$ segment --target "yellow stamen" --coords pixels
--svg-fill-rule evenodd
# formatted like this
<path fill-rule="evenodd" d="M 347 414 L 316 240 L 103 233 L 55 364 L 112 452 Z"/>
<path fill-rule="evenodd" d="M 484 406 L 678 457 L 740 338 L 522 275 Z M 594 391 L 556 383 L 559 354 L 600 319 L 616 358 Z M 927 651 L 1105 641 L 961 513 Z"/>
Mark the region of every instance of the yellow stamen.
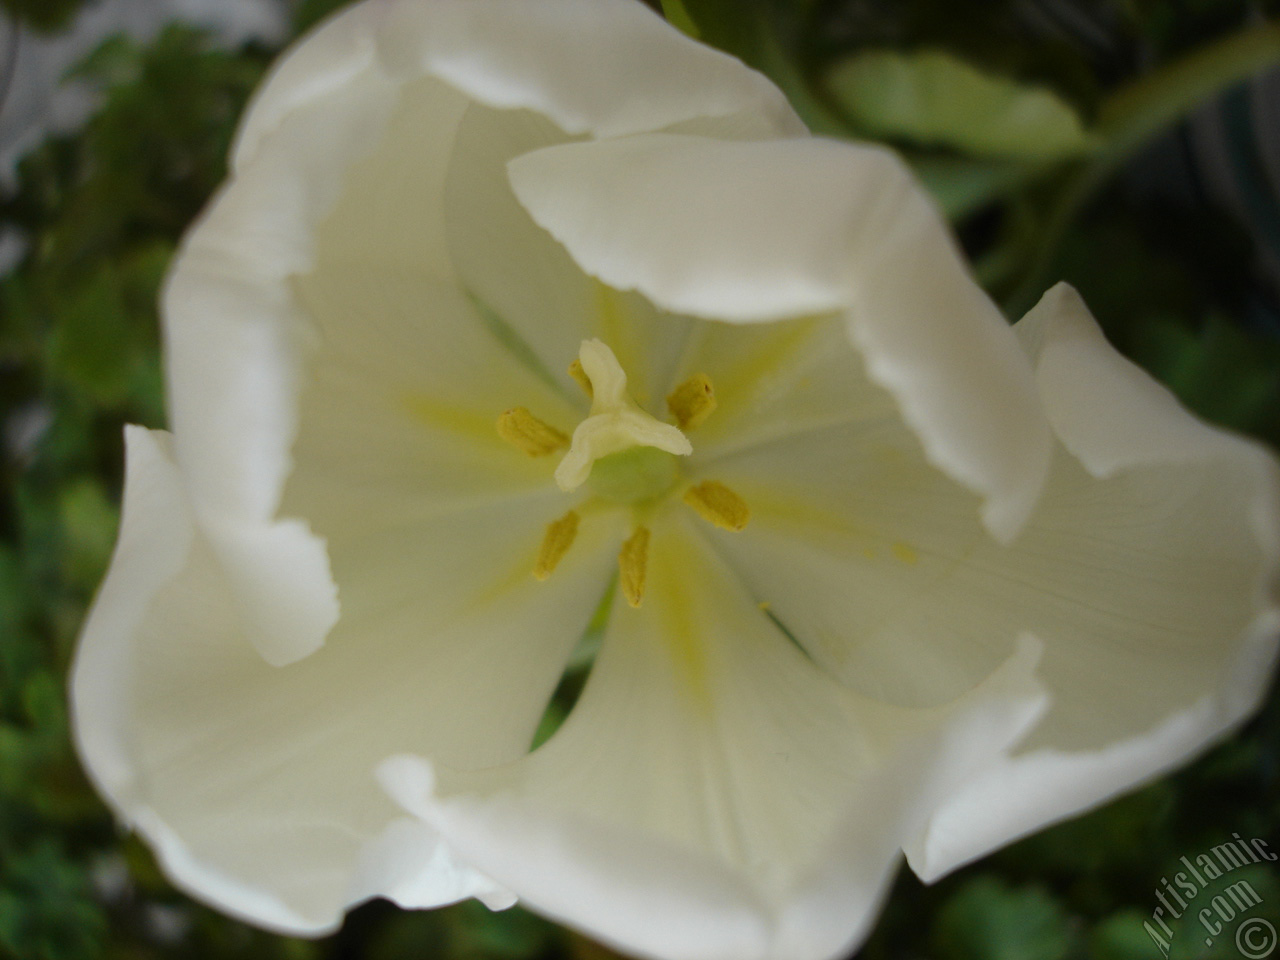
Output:
<path fill-rule="evenodd" d="M 620 585 L 625 596 L 632 608 L 638 608 L 641 604 L 645 587 L 647 560 L 650 531 L 645 527 L 640 525 L 623 545 L 619 555 Z"/>
<path fill-rule="evenodd" d="M 908 544 L 901 542 L 895 542 L 891 548 L 894 556 L 900 561 L 909 565 L 915 565 L 919 559 L 918 553 Z"/>
<path fill-rule="evenodd" d="M 717 404 L 712 383 L 707 375 L 700 373 L 688 379 L 675 388 L 667 398 L 668 407 L 681 430 L 688 430 L 698 427 L 716 408 Z"/>
<path fill-rule="evenodd" d="M 551 574 L 572 545 L 576 537 L 580 518 L 576 512 L 570 511 L 562 517 L 548 524 L 534 567 L 534 577 L 540 581 L 545 581 Z"/>
<path fill-rule="evenodd" d="M 570 365 L 567 372 L 583 391 L 589 399 L 594 397 L 594 389 L 592 383 L 583 366 L 579 358 L 575 358 Z"/>
<path fill-rule="evenodd" d="M 532 457 L 547 455 L 569 444 L 569 437 L 565 434 L 535 417 L 525 407 L 517 407 L 508 410 L 501 414 L 497 421 L 497 431 L 503 439 Z"/>
<path fill-rule="evenodd" d="M 744 500 L 725 485 L 718 482 L 709 480 L 696 485 L 687 490 L 683 498 L 684 502 L 691 507 L 704 519 L 721 528 L 735 531 L 742 530 L 747 524 L 750 514 L 749 508 Z"/>

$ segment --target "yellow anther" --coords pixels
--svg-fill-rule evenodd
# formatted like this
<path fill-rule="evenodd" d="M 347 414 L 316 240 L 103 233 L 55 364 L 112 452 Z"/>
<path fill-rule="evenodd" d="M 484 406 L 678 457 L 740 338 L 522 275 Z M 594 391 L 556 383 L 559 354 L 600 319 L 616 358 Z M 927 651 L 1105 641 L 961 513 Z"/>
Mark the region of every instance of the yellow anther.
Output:
<path fill-rule="evenodd" d="M 551 574 L 572 545 L 576 537 L 580 518 L 576 512 L 570 511 L 547 526 L 534 567 L 534 577 L 540 581 L 546 580 Z"/>
<path fill-rule="evenodd" d="M 700 373 L 688 379 L 675 388 L 667 398 L 668 407 L 681 430 L 688 430 L 698 427 L 716 408 L 717 404 L 712 383 L 707 375 Z"/>
<path fill-rule="evenodd" d="M 735 531 L 742 530 L 747 524 L 750 514 L 749 508 L 744 500 L 725 485 L 716 481 L 708 480 L 689 488 L 684 495 L 683 501 L 691 507 L 704 519 L 721 528 Z"/>
<path fill-rule="evenodd" d="M 620 586 L 630 606 L 637 609 L 641 604 L 645 586 L 648 550 L 650 533 L 646 527 L 640 525 L 623 545 L 619 554 Z"/>
<path fill-rule="evenodd" d="M 569 437 L 565 434 L 535 417 L 525 407 L 517 407 L 508 410 L 501 414 L 497 421 L 497 431 L 503 439 L 532 457 L 547 455 L 569 444 Z"/>
<path fill-rule="evenodd" d="M 584 392 L 588 398 L 594 398 L 594 389 L 591 380 L 587 374 L 579 358 L 575 358 L 569 366 L 568 371 L 570 376 Z"/>

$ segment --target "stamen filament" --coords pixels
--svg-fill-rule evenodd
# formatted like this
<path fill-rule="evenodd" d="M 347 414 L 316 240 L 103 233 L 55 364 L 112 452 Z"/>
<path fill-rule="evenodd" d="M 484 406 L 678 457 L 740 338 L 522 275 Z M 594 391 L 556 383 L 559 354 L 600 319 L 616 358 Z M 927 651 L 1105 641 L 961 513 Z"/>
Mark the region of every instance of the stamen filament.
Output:
<path fill-rule="evenodd" d="M 712 480 L 708 480 L 691 487 L 684 494 L 683 501 L 692 508 L 705 520 L 721 528 L 734 531 L 742 530 L 747 524 L 750 516 L 749 507 L 741 497 L 723 484 Z"/>
<path fill-rule="evenodd" d="M 571 510 L 562 517 L 548 524 L 534 567 L 533 576 L 540 581 L 545 581 L 551 574 L 572 545 L 577 535 L 580 517 L 576 512 Z"/>
<path fill-rule="evenodd" d="M 647 527 L 639 526 L 623 545 L 618 557 L 621 588 L 629 604 L 634 608 L 640 607 L 644 594 L 650 533 Z"/>
<path fill-rule="evenodd" d="M 501 438 L 532 457 L 544 456 L 569 445 L 569 436 L 535 417 L 525 407 L 516 407 L 503 412 L 497 420 L 497 431 Z"/>
<path fill-rule="evenodd" d="M 716 409 L 717 404 L 712 383 L 706 374 L 699 373 L 677 386 L 667 398 L 668 408 L 682 431 L 696 428 Z"/>

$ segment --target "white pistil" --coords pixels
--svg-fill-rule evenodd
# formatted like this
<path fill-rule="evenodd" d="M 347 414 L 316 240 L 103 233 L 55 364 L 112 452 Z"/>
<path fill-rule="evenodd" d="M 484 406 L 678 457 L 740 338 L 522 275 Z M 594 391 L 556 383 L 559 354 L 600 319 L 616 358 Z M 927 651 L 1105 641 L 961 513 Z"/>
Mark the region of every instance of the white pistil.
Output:
<path fill-rule="evenodd" d="M 610 348 L 597 338 L 582 342 L 579 358 L 582 370 L 592 387 L 592 406 L 588 417 L 579 424 L 573 435 L 570 448 L 555 471 L 556 483 L 565 492 L 574 490 L 587 480 L 596 460 L 637 447 L 651 447 L 675 455 L 689 455 L 693 447 L 678 427 L 660 421 L 638 407 L 627 393 L 627 376 Z"/>

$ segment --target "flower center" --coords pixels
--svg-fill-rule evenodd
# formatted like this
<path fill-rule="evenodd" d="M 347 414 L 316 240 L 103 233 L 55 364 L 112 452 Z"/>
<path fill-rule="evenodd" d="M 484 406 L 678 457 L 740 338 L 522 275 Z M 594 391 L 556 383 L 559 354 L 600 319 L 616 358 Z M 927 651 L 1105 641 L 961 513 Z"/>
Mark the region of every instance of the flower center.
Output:
<path fill-rule="evenodd" d="M 675 455 L 650 446 L 638 446 L 599 458 L 593 465 L 586 484 L 587 489 L 600 498 L 615 503 L 630 504 L 656 500 L 669 491 L 677 481 L 679 473 Z"/>
<path fill-rule="evenodd" d="M 555 471 L 556 483 L 566 492 L 576 489 L 593 476 L 601 461 L 611 461 L 603 470 L 601 483 L 609 493 L 598 491 L 608 499 L 634 502 L 662 492 L 673 481 L 676 470 L 673 455 L 688 456 L 693 446 L 678 427 L 660 421 L 639 407 L 627 393 L 627 377 L 612 350 L 600 340 L 587 340 L 581 345 L 578 362 L 591 388 L 592 404 L 588 417 L 579 424 L 573 434 L 570 447 Z"/>
<path fill-rule="evenodd" d="M 684 432 L 700 425 L 716 408 L 714 389 L 706 374 L 697 374 L 676 387 L 666 400 L 675 425 L 661 421 L 639 407 L 627 392 L 627 376 L 610 347 L 598 339 L 584 341 L 568 373 L 593 400 L 588 415 L 569 436 L 520 407 L 505 411 L 496 422 L 499 436 L 531 457 L 542 457 L 569 446 L 555 470 L 556 484 L 568 494 L 584 486 L 594 500 L 636 508 L 633 532 L 619 551 L 619 585 L 631 606 L 639 607 L 644 594 L 650 530 L 640 519 L 651 511 L 647 508 L 685 484 L 681 499 L 706 521 L 725 530 L 743 530 L 750 516 L 746 502 L 725 485 L 712 479 L 690 484 L 682 478 L 677 457 L 691 455 L 693 447 Z M 573 509 L 547 526 L 532 572 L 539 581 L 548 578 L 575 541 L 581 516 Z"/>

